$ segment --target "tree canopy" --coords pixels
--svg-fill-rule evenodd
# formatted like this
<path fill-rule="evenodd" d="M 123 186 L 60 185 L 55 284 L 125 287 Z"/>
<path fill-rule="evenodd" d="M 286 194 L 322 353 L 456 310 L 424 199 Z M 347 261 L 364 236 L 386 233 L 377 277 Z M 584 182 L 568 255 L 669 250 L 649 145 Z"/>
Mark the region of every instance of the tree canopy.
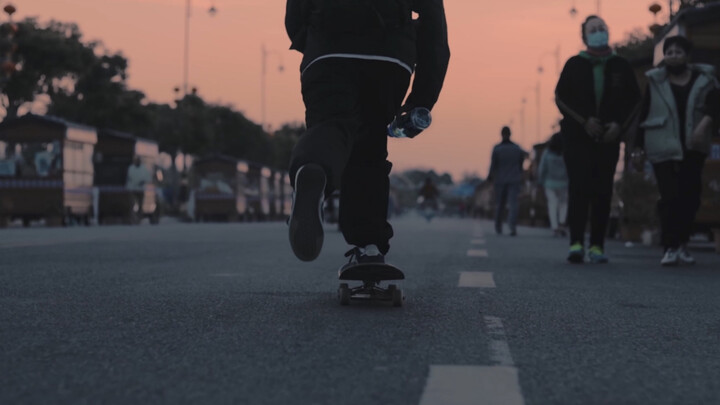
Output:
<path fill-rule="evenodd" d="M 53 21 L 42 25 L 35 19 L 26 19 L 19 23 L 17 32 L 12 41 L 18 45 L 13 56 L 18 68 L 4 83 L 2 90 L 6 119 L 17 117 L 20 106 L 41 101 L 47 103 L 47 113 L 67 120 L 100 128 L 114 129 L 157 141 L 161 150 L 174 155 L 181 151 L 197 155 L 217 153 L 250 160 L 280 168 L 286 168 L 293 145 L 305 128 L 300 124 L 285 124 L 272 135 L 231 107 L 207 103 L 195 92 L 180 97 L 171 104 L 150 103 L 143 91 L 128 88 L 128 60 L 120 53 L 109 53 L 100 42 L 84 42 L 81 31 L 76 24 Z"/>

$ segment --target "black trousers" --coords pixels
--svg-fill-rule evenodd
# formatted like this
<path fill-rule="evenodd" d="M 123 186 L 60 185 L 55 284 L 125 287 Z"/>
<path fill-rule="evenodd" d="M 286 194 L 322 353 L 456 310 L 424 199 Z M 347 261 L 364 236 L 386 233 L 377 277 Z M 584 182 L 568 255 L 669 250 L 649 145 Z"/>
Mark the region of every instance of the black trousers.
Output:
<path fill-rule="evenodd" d="M 706 156 L 700 152 L 686 151 L 683 161 L 670 161 L 653 164 L 654 171 L 660 195 L 660 200 L 658 204 L 658 210 L 661 222 L 662 243 L 665 249 L 676 249 L 681 245 L 687 243 L 690 237 L 694 220 L 701 203 L 702 181 L 702 173 Z"/>
<path fill-rule="evenodd" d="M 590 216 L 590 245 L 595 245 L 603 248 L 611 206 L 611 202 L 613 190 L 614 176 L 619 156 L 619 144 L 594 143 L 589 142 L 575 144 L 567 143 L 564 156 L 568 174 L 569 184 L 568 216 L 567 220 L 570 231 L 570 244 L 579 243 L 584 244 L 586 225 Z"/>
<path fill-rule="evenodd" d="M 387 159 L 387 127 L 400 107 L 409 86 L 410 73 L 397 64 L 391 62 L 338 58 L 330 58 L 314 62 L 302 75 L 302 94 L 306 109 L 307 132 L 300 138 L 292 153 L 290 165 L 290 174 L 293 185 L 296 171 L 305 163 L 318 163 L 324 168 L 329 179 L 326 196 L 336 189 L 340 190 L 339 224 L 347 244 L 359 246 L 374 244 L 385 254 L 389 249 L 389 241 L 393 234 L 392 226 L 387 222 L 389 191 L 389 176 L 392 165 Z"/>

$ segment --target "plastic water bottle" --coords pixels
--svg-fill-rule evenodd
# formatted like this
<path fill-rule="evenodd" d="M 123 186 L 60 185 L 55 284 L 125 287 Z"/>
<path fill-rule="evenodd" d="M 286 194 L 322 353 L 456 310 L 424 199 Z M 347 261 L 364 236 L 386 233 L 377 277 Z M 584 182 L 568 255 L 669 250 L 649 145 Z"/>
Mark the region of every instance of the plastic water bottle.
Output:
<path fill-rule="evenodd" d="M 416 136 L 431 125 L 432 119 L 430 111 L 426 108 L 422 107 L 415 107 L 409 112 L 404 113 L 396 117 L 388 127 L 388 136 L 395 138 L 412 138 Z"/>

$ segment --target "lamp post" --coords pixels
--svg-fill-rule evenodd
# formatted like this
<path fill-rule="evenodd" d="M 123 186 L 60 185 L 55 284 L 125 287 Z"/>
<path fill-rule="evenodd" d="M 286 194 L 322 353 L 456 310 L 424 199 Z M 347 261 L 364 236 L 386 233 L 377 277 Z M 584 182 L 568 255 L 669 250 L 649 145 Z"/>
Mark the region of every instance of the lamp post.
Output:
<path fill-rule="evenodd" d="M 186 0 L 185 22 L 184 43 L 183 72 L 183 94 L 186 95 L 188 94 L 189 69 L 189 53 L 190 25 L 190 21 L 192 6 L 192 0 Z M 209 16 L 214 16 L 217 12 L 217 10 L 213 4 L 208 10 Z"/>
<path fill-rule="evenodd" d="M 573 19 L 578 13 L 578 11 L 575 5 L 575 0 L 573 0 L 572 3 L 571 9 L 568 11 Z M 596 3 L 596 15 L 600 16 L 601 12 L 601 0 L 597 0 Z"/>
<path fill-rule="evenodd" d="M 267 60 L 270 55 L 277 55 L 280 60 L 278 66 L 278 71 L 283 72 L 284 68 L 281 55 L 278 51 L 271 50 L 267 50 L 264 44 L 262 44 L 261 49 L 261 127 L 265 130 L 267 126 L 266 119 L 266 87 L 267 65 Z"/>
<path fill-rule="evenodd" d="M 538 73 L 538 79 L 536 93 L 536 99 L 538 112 L 537 113 L 537 127 L 536 142 L 540 142 L 541 134 L 541 99 L 540 95 L 541 91 L 541 82 L 540 78 L 543 72 L 544 72 L 543 61 L 546 56 L 555 56 L 556 74 L 559 78 L 560 72 L 560 45 L 553 51 L 549 51 L 541 54 L 539 58 L 537 71 Z"/>

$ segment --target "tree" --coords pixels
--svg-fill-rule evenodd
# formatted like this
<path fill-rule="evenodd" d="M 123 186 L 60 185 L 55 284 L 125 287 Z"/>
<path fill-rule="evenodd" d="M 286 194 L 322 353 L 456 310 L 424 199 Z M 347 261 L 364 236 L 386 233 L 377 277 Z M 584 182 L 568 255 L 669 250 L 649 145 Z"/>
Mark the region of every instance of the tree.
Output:
<path fill-rule="evenodd" d="M 46 26 L 40 27 L 35 19 L 29 18 L 19 23 L 15 41 L 17 45 L 15 56 L 19 69 L 11 75 L 3 90 L 5 96 L 3 100 L 3 106 L 6 110 L 6 117 L 16 117 L 18 110 L 23 104 L 35 101 L 36 97 L 42 94 L 51 95 L 63 90 L 70 90 L 74 86 L 76 77 L 88 66 L 92 65 L 95 58 L 94 49 L 97 43 L 86 45 L 81 42 L 81 34 L 77 25 L 52 21 Z"/>
<path fill-rule="evenodd" d="M 271 139 L 273 155 L 272 165 L 278 169 L 287 170 L 291 157 L 291 153 L 299 138 L 305 131 L 306 129 L 304 124 L 295 122 L 296 123 L 286 123 L 279 129 L 275 131 Z"/>

